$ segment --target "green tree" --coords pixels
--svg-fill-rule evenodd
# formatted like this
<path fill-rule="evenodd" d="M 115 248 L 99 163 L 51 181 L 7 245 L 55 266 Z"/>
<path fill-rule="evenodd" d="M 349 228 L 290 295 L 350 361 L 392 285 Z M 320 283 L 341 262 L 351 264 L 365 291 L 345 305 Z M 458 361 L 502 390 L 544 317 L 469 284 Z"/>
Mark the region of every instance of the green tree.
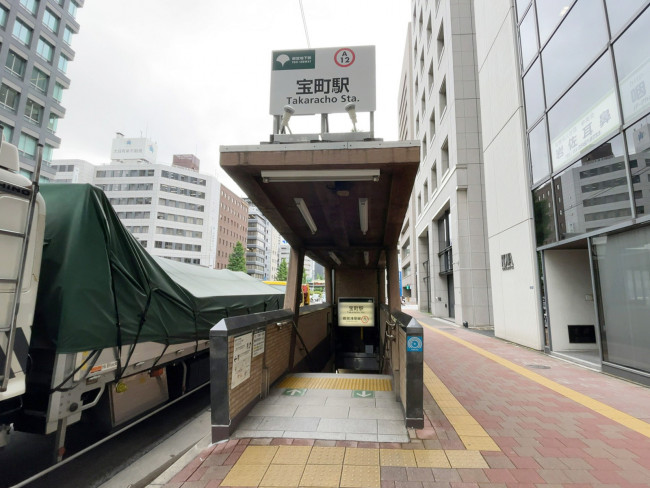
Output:
<path fill-rule="evenodd" d="M 233 252 L 230 254 L 227 269 L 233 271 L 240 271 L 247 272 L 245 255 L 244 250 L 242 243 L 238 241 L 235 246 Z"/>
<path fill-rule="evenodd" d="M 282 259 L 282 260 L 278 268 L 276 276 L 277 276 L 277 281 L 286 281 L 287 279 L 288 271 L 287 267 L 287 263 L 285 259 Z"/>

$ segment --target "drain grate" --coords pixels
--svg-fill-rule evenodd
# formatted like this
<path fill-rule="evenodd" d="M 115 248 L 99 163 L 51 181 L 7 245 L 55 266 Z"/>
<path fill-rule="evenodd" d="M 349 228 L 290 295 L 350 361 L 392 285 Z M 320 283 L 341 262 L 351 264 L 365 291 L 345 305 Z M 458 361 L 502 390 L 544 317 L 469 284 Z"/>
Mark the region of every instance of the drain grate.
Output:
<path fill-rule="evenodd" d="M 550 366 L 543 365 L 537 364 L 528 364 L 527 367 L 533 369 L 551 369 Z"/>

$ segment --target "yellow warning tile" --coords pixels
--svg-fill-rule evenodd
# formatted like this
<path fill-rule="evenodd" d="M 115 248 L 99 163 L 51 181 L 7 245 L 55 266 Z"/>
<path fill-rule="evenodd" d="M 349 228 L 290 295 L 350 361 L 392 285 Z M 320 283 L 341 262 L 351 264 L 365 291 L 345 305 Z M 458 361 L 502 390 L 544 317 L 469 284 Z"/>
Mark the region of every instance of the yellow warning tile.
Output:
<path fill-rule="evenodd" d="M 305 465 L 312 449 L 311 446 L 280 446 L 272 460 L 271 464 L 297 465 L 300 464 Z"/>
<path fill-rule="evenodd" d="M 270 465 L 265 474 L 261 482 L 261 484 L 267 487 L 298 487 L 304 470 L 305 465 Z"/>
<path fill-rule="evenodd" d="M 342 467 L 341 465 L 316 465 L 306 464 L 300 483 L 300 487 L 313 487 L 334 488 L 339 487 Z"/>
<path fill-rule="evenodd" d="M 490 468 L 482 456 L 479 451 L 457 450 L 446 450 L 445 452 L 452 468 L 477 468 L 485 469 Z"/>
<path fill-rule="evenodd" d="M 444 408 L 443 411 L 449 421 L 453 425 L 474 425 L 479 426 L 478 422 L 470 415 L 455 415 L 447 414 L 447 412 Z"/>
<path fill-rule="evenodd" d="M 248 446 L 237 462 L 238 465 L 269 465 L 278 450 L 278 446 Z"/>
<path fill-rule="evenodd" d="M 380 488 L 381 484 L 380 477 L 380 469 L 379 465 L 373 466 L 344 465 L 341 478 L 340 487 L 349 488 Z"/>
<path fill-rule="evenodd" d="M 491 437 L 479 436 L 467 436 L 461 435 L 460 438 L 463 443 L 468 450 L 484 451 L 501 451 L 497 444 L 493 441 Z"/>
<path fill-rule="evenodd" d="M 418 450 L 413 450 L 417 463 L 417 467 L 440 468 L 450 468 L 450 465 L 444 450 Z"/>
<path fill-rule="evenodd" d="M 307 462 L 308 464 L 331 465 L 339 465 L 343 464 L 346 448 L 342 447 L 324 447 L 314 446 L 312 449 Z"/>
<path fill-rule="evenodd" d="M 452 415 L 455 416 L 467 416 L 469 415 L 467 411 L 464 407 L 460 406 L 450 407 L 442 407 L 441 405 L 441 410 L 448 416 Z"/>
<path fill-rule="evenodd" d="M 417 467 L 417 465 L 413 451 L 413 450 L 392 449 L 380 449 L 380 465 L 383 466 Z"/>
<path fill-rule="evenodd" d="M 379 466 L 379 449 L 367 448 L 346 448 L 344 464 L 346 465 L 369 466 Z"/>
<path fill-rule="evenodd" d="M 479 425 L 462 425 L 454 424 L 454 428 L 459 436 L 476 436 L 489 437 L 488 433 Z"/>
<path fill-rule="evenodd" d="M 281 388 L 296 388 L 319 389 L 354 390 L 377 391 L 391 391 L 392 387 L 390 379 L 362 378 L 340 378 L 318 377 L 298 377 L 288 376 L 276 387 Z"/>
<path fill-rule="evenodd" d="M 267 465 L 243 465 L 238 462 L 231 469 L 222 483 L 223 486 L 231 486 L 235 487 L 240 486 L 250 487 L 259 485 L 267 469 Z"/>

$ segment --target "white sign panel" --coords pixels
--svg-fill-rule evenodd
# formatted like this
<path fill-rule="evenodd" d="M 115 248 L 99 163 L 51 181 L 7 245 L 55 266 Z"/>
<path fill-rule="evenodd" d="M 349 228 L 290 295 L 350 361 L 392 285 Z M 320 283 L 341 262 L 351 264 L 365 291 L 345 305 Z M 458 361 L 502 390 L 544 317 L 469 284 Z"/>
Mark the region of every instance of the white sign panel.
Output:
<path fill-rule="evenodd" d="M 279 51 L 272 51 L 272 64 L 270 106 L 270 115 L 283 115 L 285 105 L 290 105 L 295 111 L 295 115 L 308 115 L 328 113 L 344 113 L 346 103 L 355 102 L 357 112 L 368 112 L 375 111 L 376 105 L 375 60 L 375 46 L 354 46 L 348 47 Z"/>
<path fill-rule="evenodd" d="M 631 120 L 647 110 L 650 105 L 650 58 L 647 58 L 642 64 L 629 75 L 624 78 L 620 84 L 620 89 L 623 112 L 626 120 Z"/>
<path fill-rule="evenodd" d="M 338 304 L 338 325 L 344 327 L 374 327 L 374 300 L 371 298 L 340 298 Z"/>
<path fill-rule="evenodd" d="M 593 147 L 618 128 L 619 124 L 618 112 L 615 93 L 611 92 L 588 111 L 582 115 L 560 135 L 551 141 L 553 168 L 556 170 L 573 161 L 582 153 Z"/>
<path fill-rule="evenodd" d="M 253 340 L 253 345 L 252 356 L 255 357 L 263 353 L 265 348 L 265 330 L 259 330 L 254 333 Z"/>
<path fill-rule="evenodd" d="M 157 156 L 157 144 L 146 138 L 131 138 L 117 137 L 113 139 L 111 151 L 111 160 L 145 160 L 151 163 L 155 163 Z"/>
<path fill-rule="evenodd" d="M 248 333 L 234 338 L 234 346 L 232 364 L 232 370 L 231 389 L 233 389 L 244 381 L 250 377 L 251 365 L 252 339 L 253 333 Z"/>

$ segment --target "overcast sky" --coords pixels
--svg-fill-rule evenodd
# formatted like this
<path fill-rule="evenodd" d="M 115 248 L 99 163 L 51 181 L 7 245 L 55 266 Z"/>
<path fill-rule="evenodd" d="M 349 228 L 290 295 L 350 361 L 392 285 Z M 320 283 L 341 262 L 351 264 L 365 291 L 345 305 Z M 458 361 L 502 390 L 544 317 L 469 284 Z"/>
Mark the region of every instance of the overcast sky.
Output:
<path fill-rule="evenodd" d="M 55 159 L 84 159 L 94 164 L 109 163 L 111 142 L 116 131 L 130 137 L 146 136 L 158 143 L 158 162 L 170 164 L 173 154 L 193 153 L 201 159 L 201 173 L 218 174 L 221 181 L 234 190 L 239 191 L 218 167 L 220 145 L 247 145 L 267 141 L 272 130 L 272 117 L 269 113 L 271 50 L 307 48 L 299 0 L 89 0 L 78 12 L 77 19 L 82 27 L 71 43 L 76 55 L 68 70 L 72 86 L 64 93 L 63 104 L 67 111 L 57 133 L 62 139 L 61 147 L 53 153 Z M 377 70 L 377 109 L 375 115 L 375 136 L 390 140 L 397 139 L 397 109 L 398 85 L 404 51 L 410 3 L 406 0 L 302 0 L 312 48 L 375 45 Z M 319 132 L 320 118 L 294 117 L 290 124 L 293 130 L 314 126 L 313 132 Z M 368 118 L 359 115 L 359 129 L 368 130 Z M 334 123 L 349 124 L 349 120 L 338 120 Z"/>

